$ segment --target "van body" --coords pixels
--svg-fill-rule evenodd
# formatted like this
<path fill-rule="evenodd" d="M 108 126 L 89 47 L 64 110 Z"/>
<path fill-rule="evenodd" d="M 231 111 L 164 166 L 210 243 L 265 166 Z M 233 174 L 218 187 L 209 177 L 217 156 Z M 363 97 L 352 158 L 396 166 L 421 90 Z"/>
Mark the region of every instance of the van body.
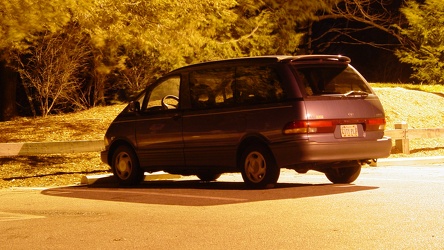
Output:
<path fill-rule="evenodd" d="M 392 146 L 391 139 L 384 136 L 385 116 L 381 103 L 367 82 L 351 65 L 349 57 L 329 55 L 309 55 L 305 56 L 269 56 L 240 58 L 195 64 L 174 70 L 151 84 L 117 116 L 105 134 L 105 150 L 101 153 L 102 161 L 109 164 L 122 185 L 133 185 L 141 181 L 145 172 L 163 171 L 174 174 L 195 175 L 206 181 L 216 180 L 222 173 L 241 172 L 244 180 L 250 187 L 261 188 L 274 185 L 278 180 L 280 168 L 294 169 L 299 173 L 315 170 L 323 172 L 332 183 L 351 183 L 358 177 L 362 165 L 373 159 L 388 157 Z"/>

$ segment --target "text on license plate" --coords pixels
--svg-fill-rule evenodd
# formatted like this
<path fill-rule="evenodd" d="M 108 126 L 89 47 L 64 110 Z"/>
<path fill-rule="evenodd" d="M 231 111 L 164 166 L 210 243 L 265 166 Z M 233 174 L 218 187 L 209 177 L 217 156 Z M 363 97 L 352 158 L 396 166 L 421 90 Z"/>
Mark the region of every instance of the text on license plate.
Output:
<path fill-rule="evenodd" d="M 340 125 L 341 135 L 343 137 L 358 137 L 358 126 L 356 125 Z"/>

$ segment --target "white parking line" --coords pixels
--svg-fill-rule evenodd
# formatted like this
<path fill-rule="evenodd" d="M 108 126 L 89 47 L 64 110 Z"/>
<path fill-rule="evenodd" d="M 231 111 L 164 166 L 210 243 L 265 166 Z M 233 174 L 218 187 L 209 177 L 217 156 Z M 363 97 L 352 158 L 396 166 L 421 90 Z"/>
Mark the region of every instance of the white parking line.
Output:
<path fill-rule="evenodd" d="M 36 219 L 45 218 L 45 216 L 32 215 L 26 214 L 16 213 L 0 212 L 0 222 L 15 221 L 19 220 Z"/>
<path fill-rule="evenodd" d="M 156 196 L 167 196 L 171 197 L 188 198 L 202 199 L 213 200 L 234 201 L 242 202 L 243 201 L 248 201 L 248 199 L 236 198 L 219 197 L 209 196 L 189 195 L 187 194 L 167 193 L 151 192 L 144 192 L 125 190 L 94 190 L 95 192 L 112 193 L 119 193 L 128 195 L 129 194 L 153 195 Z M 91 192 L 91 190 L 69 189 L 63 189 L 67 191 L 69 191 L 70 190 L 74 192 Z"/>
<path fill-rule="evenodd" d="M 148 194 L 153 195 L 168 196 L 173 197 L 192 198 L 203 199 L 216 200 L 235 201 L 246 201 L 249 199 L 233 198 L 220 197 L 208 196 L 202 196 L 192 195 L 174 194 L 158 193 L 154 192 L 148 192 Z M 140 192 L 143 193 L 145 192 Z"/>
<path fill-rule="evenodd" d="M 362 177 L 358 177 L 358 181 L 360 180 L 364 180 L 381 181 L 391 181 L 404 182 L 408 182 L 425 183 L 444 183 L 444 179 L 442 180 L 429 180 L 425 179 L 421 180 L 417 179 L 407 179 L 409 180 L 404 179 L 386 178 L 374 178 Z"/>

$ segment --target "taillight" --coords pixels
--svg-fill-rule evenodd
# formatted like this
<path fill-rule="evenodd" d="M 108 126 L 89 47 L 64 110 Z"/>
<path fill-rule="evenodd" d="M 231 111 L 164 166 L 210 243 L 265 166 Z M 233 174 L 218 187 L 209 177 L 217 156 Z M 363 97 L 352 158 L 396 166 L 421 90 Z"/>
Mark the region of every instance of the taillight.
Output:
<path fill-rule="evenodd" d="M 303 134 L 308 133 L 308 122 L 304 121 L 294 121 L 289 123 L 284 127 L 283 132 L 285 134 Z"/>
<path fill-rule="evenodd" d="M 365 131 L 384 131 L 386 123 L 386 120 L 383 118 L 372 118 L 370 119 L 348 119 L 344 120 L 340 119 L 326 120 L 297 121 L 293 121 L 285 125 L 283 129 L 283 134 L 296 134 L 319 133 L 334 133 L 337 125 L 342 125 L 363 124 Z"/>
<path fill-rule="evenodd" d="M 386 122 L 385 118 L 375 118 L 373 119 L 367 119 L 365 123 L 366 123 L 366 131 L 384 131 L 385 129 Z"/>
<path fill-rule="evenodd" d="M 316 133 L 330 133 L 334 132 L 336 124 L 333 120 L 319 120 L 315 121 L 293 121 L 289 123 L 284 127 L 283 132 L 285 134 L 295 134 Z"/>

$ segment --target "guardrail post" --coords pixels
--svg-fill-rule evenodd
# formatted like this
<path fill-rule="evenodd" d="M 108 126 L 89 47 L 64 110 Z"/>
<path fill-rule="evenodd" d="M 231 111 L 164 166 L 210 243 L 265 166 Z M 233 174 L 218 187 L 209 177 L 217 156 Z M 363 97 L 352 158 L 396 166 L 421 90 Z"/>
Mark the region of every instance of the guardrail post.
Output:
<path fill-rule="evenodd" d="M 395 140 L 395 147 L 401 150 L 401 152 L 406 154 L 410 154 L 409 145 L 409 141 L 407 133 L 408 128 L 408 124 L 405 122 L 400 122 L 402 123 L 395 124 L 395 129 L 399 129 L 403 130 L 403 139 L 399 139 Z"/>

